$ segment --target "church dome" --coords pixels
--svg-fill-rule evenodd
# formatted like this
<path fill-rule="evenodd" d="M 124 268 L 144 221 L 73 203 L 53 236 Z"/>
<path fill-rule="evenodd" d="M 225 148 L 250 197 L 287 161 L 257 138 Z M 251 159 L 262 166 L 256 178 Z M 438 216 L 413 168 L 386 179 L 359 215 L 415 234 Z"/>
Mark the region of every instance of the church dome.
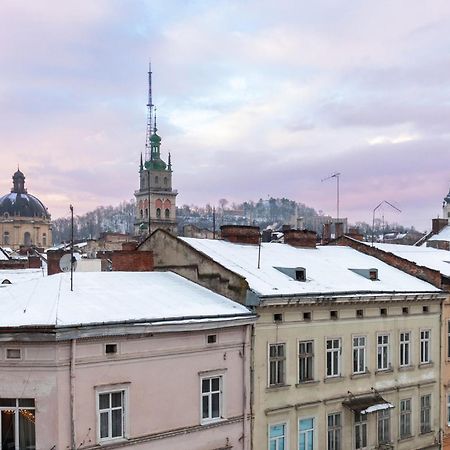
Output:
<path fill-rule="evenodd" d="M 25 187 L 25 176 L 19 169 L 13 176 L 13 187 L 10 193 L 0 197 L 0 218 L 2 218 L 6 215 L 24 217 L 37 217 L 45 219 L 51 219 L 47 209 L 41 201 L 36 197 L 28 193 Z"/>

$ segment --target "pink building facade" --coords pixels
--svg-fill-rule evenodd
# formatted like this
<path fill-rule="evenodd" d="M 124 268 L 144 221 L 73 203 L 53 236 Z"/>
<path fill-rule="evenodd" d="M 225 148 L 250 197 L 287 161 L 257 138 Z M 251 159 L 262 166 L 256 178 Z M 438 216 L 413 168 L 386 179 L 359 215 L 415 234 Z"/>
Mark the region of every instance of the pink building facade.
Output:
<path fill-rule="evenodd" d="M 196 449 L 201 450 L 250 449 L 250 342 L 254 317 L 247 309 L 171 273 L 145 273 L 139 274 L 114 272 L 98 274 L 78 274 L 75 282 L 83 286 L 72 293 L 66 289 L 68 277 L 62 274 L 0 289 L 0 343 L 0 429 L 1 449 L 55 449 L 127 448 L 161 450 Z M 147 302 L 145 295 L 161 298 Z M 10 307 L 9 320 L 4 313 Z M 130 287 L 138 281 L 139 289 Z"/>

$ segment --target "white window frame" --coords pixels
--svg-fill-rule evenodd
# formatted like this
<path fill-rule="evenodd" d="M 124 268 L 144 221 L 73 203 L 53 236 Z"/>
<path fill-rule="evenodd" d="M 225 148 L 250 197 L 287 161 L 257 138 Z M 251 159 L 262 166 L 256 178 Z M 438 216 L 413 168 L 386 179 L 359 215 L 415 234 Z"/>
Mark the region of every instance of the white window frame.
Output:
<path fill-rule="evenodd" d="M 97 441 L 98 443 L 119 441 L 128 438 L 129 416 L 129 384 L 121 384 L 119 385 L 113 385 L 97 387 L 95 388 L 96 402 L 96 413 Z M 100 412 L 106 410 L 100 410 L 100 395 L 116 393 L 121 392 L 123 393 L 121 410 L 122 408 L 122 436 L 111 437 L 111 417 L 109 413 L 108 436 L 106 437 L 101 437 L 101 425 Z M 110 407 L 108 410 L 119 409 Z"/>
<path fill-rule="evenodd" d="M 271 445 L 273 441 L 275 444 L 275 450 L 281 450 L 282 447 L 284 450 L 288 450 L 288 439 L 289 435 L 288 428 L 288 423 L 286 422 L 279 422 L 275 423 L 272 423 L 268 424 L 268 450 L 271 450 Z M 270 433 L 271 428 L 276 426 L 283 426 L 284 428 L 284 433 L 282 437 L 283 439 L 283 447 L 279 446 L 280 437 L 271 438 Z"/>
<path fill-rule="evenodd" d="M 420 332 L 420 364 L 427 364 L 431 363 L 431 329 L 421 329 Z"/>
<path fill-rule="evenodd" d="M 297 359 L 298 366 L 297 375 L 297 381 L 299 384 L 314 380 L 315 374 L 315 366 L 314 368 L 315 360 L 315 351 L 314 353 L 315 342 L 312 338 L 308 340 L 297 340 L 297 352 L 298 350 Z M 303 380 L 300 379 L 301 358 L 311 358 L 311 370 L 312 374 L 311 378 Z M 300 353 L 300 344 L 308 345 L 307 344 L 311 343 L 312 347 L 312 353 L 305 352 L 307 353 Z"/>
<path fill-rule="evenodd" d="M 343 450 L 342 444 L 343 438 L 343 413 L 339 412 L 332 412 L 327 415 L 327 433 L 326 437 L 327 443 L 327 450 Z M 340 422 L 338 426 L 335 424 L 335 420 L 333 420 L 333 424 L 330 428 L 329 419 L 330 415 L 334 417 L 339 416 Z M 330 446 L 330 433 L 336 438 L 338 435 L 338 442 L 337 446 L 333 445 Z"/>
<path fill-rule="evenodd" d="M 377 441 L 379 445 L 383 445 L 391 443 L 391 414 L 390 409 L 385 409 L 377 412 Z"/>
<path fill-rule="evenodd" d="M 432 398 L 431 394 L 428 394 L 420 396 L 420 434 L 424 434 L 428 433 L 432 431 L 432 408 L 431 406 L 432 402 Z M 424 405 L 425 398 L 429 399 L 428 405 Z M 428 419 L 426 423 L 423 419 L 426 415 Z M 424 427 L 425 424 L 429 424 L 427 428 Z"/>
<path fill-rule="evenodd" d="M 204 373 L 200 374 L 200 385 L 199 389 L 200 393 L 200 422 L 202 425 L 216 422 L 224 420 L 225 403 L 224 402 L 225 395 L 224 394 L 225 378 L 225 374 L 222 372 L 212 372 L 210 373 Z M 219 391 L 210 391 L 207 393 L 202 393 L 202 388 L 203 380 L 208 379 L 212 379 L 214 378 L 219 378 Z M 212 413 L 212 395 L 219 393 L 219 417 L 211 417 Z M 208 417 L 203 418 L 203 397 L 208 397 L 208 406 L 210 414 Z"/>
<path fill-rule="evenodd" d="M 412 436 L 412 401 L 411 397 L 406 399 L 401 399 L 399 406 L 399 435 L 400 439 L 405 439 Z M 402 430 L 406 428 L 404 422 L 406 422 L 409 421 L 409 433 L 407 434 L 402 433 Z"/>
<path fill-rule="evenodd" d="M 399 334 L 399 367 L 411 367 L 411 331 L 401 331 Z"/>
<path fill-rule="evenodd" d="M 366 363 L 367 341 L 367 337 L 363 335 L 353 335 L 352 338 L 352 370 L 353 374 L 361 374 L 366 373 Z M 355 370 L 355 363 L 356 361 L 357 370 Z M 363 344 L 360 343 L 360 340 L 363 340 Z M 356 346 L 355 344 L 355 340 L 357 340 Z"/>
<path fill-rule="evenodd" d="M 312 437 L 312 446 L 313 450 L 317 449 L 316 448 L 317 437 L 316 436 L 316 418 L 313 416 L 309 416 L 307 417 L 300 417 L 298 420 L 298 448 L 300 448 L 300 438 L 301 434 L 306 434 L 304 435 L 308 437 L 310 434 Z M 304 420 L 312 420 L 312 427 L 307 430 L 300 431 L 300 422 Z M 309 442 L 307 439 L 306 443 L 309 444 Z M 306 447 L 305 445 L 306 450 L 308 449 L 307 445 Z"/>
<path fill-rule="evenodd" d="M 368 431 L 368 419 L 367 414 L 363 415 L 359 414 L 359 418 L 364 420 L 356 421 L 356 413 L 354 413 L 353 422 L 353 435 L 354 443 L 353 448 L 357 450 L 364 450 L 368 449 L 369 436 Z M 362 447 L 356 447 L 356 438 L 357 430 L 361 441 L 363 434 L 363 429 L 365 437 L 366 446 Z"/>
<path fill-rule="evenodd" d="M 377 371 L 385 371 L 390 369 L 390 334 L 388 333 L 379 333 L 381 334 L 377 334 L 377 342 L 376 363 Z M 386 354 L 386 367 L 382 366 L 380 366 L 379 361 L 380 349 L 382 355 Z M 384 337 L 388 337 L 386 342 L 379 343 L 379 339 Z M 384 359 L 382 356 L 381 361 L 381 363 Z"/>
<path fill-rule="evenodd" d="M 286 385 L 287 367 L 287 346 L 285 342 L 278 343 L 268 343 L 267 352 L 267 387 L 273 387 Z M 281 363 L 282 371 L 282 380 L 278 380 L 278 375 L 275 375 L 277 379 L 275 383 L 271 383 L 271 365 L 272 361 L 277 369 L 275 373 L 278 374 L 278 367 Z M 284 357 L 275 356 L 277 357 L 270 357 L 270 350 L 272 346 L 283 346 L 284 350 Z"/>
<path fill-rule="evenodd" d="M 342 346 L 342 338 L 326 338 L 325 345 L 326 352 L 325 357 L 325 366 L 326 378 L 335 378 L 341 376 L 341 368 Z M 337 353 L 337 367 L 335 367 L 333 355 Z M 328 358 L 330 354 L 330 375 L 329 373 Z M 328 346 L 328 342 L 332 342 L 332 346 L 329 350 Z M 334 346 L 336 341 L 338 344 L 337 348 Z"/>

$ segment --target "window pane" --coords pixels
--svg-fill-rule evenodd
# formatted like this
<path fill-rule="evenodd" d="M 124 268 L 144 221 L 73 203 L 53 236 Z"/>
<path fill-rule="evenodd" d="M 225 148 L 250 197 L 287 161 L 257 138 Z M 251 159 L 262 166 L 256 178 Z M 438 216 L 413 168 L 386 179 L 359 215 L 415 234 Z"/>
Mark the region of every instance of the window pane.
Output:
<path fill-rule="evenodd" d="M 218 391 L 220 388 L 220 384 L 219 381 L 221 380 L 217 377 L 218 378 L 214 378 L 210 381 L 212 381 L 212 391 Z"/>
<path fill-rule="evenodd" d="M 18 404 L 19 402 L 19 406 L 24 407 L 33 407 L 35 406 L 35 402 L 34 399 L 19 399 Z"/>
<path fill-rule="evenodd" d="M 202 382 L 202 393 L 209 392 L 210 390 L 210 380 L 208 379 L 203 379 Z"/>
<path fill-rule="evenodd" d="M 123 435 L 122 428 L 123 423 L 122 420 L 122 412 L 121 408 L 116 410 L 112 410 L 112 437 L 119 437 Z"/>
<path fill-rule="evenodd" d="M 1 411 L 1 439 L 2 449 L 15 449 L 15 438 L 14 440 L 15 432 L 15 415 L 13 411 Z"/>
<path fill-rule="evenodd" d="M 108 413 L 106 412 L 102 413 L 100 413 L 100 438 L 104 438 L 108 437 Z"/>
<path fill-rule="evenodd" d="M 270 427 L 270 436 L 271 438 L 275 437 L 279 437 L 284 435 L 284 424 L 280 424 L 278 425 L 274 425 Z"/>
<path fill-rule="evenodd" d="M 19 417 L 19 436 L 20 450 L 34 450 L 36 445 L 35 440 L 35 417 L 34 410 L 21 410 Z"/>
<path fill-rule="evenodd" d="M 307 430 L 313 428 L 313 420 L 312 418 L 310 419 L 306 419 L 300 420 L 300 431 Z"/>
<path fill-rule="evenodd" d="M 118 407 L 122 406 L 122 392 L 116 392 L 111 394 L 112 406 L 113 407 Z"/>
<path fill-rule="evenodd" d="M 216 394 L 212 394 L 212 416 L 213 418 L 217 418 L 220 417 L 220 396 L 217 392 Z"/>
<path fill-rule="evenodd" d="M 202 417 L 204 418 L 208 418 L 209 416 L 209 415 L 208 396 L 203 396 L 202 399 L 202 410 L 203 412 Z"/>
<path fill-rule="evenodd" d="M 99 397 L 99 409 L 105 409 L 109 408 L 110 404 L 110 394 L 100 394 Z"/>

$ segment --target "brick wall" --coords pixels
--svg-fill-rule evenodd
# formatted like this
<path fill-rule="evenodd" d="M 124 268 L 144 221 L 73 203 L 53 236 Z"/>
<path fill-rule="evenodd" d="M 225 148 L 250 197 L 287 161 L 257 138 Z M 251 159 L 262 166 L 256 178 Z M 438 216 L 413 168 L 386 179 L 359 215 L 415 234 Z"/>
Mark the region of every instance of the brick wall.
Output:
<path fill-rule="evenodd" d="M 304 230 L 286 230 L 284 233 L 284 243 L 296 247 L 316 248 L 316 243 L 317 236 L 314 231 Z"/>
<path fill-rule="evenodd" d="M 260 241 L 260 231 L 259 227 L 251 226 L 227 225 L 222 225 L 221 228 L 221 236 L 224 240 L 235 243 L 250 244 L 258 245 Z"/>
<path fill-rule="evenodd" d="M 113 252 L 111 257 L 112 263 L 112 271 L 129 271 L 133 272 L 154 271 L 154 265 L 153 252 L 151 251 L 123 250 Z"/>

